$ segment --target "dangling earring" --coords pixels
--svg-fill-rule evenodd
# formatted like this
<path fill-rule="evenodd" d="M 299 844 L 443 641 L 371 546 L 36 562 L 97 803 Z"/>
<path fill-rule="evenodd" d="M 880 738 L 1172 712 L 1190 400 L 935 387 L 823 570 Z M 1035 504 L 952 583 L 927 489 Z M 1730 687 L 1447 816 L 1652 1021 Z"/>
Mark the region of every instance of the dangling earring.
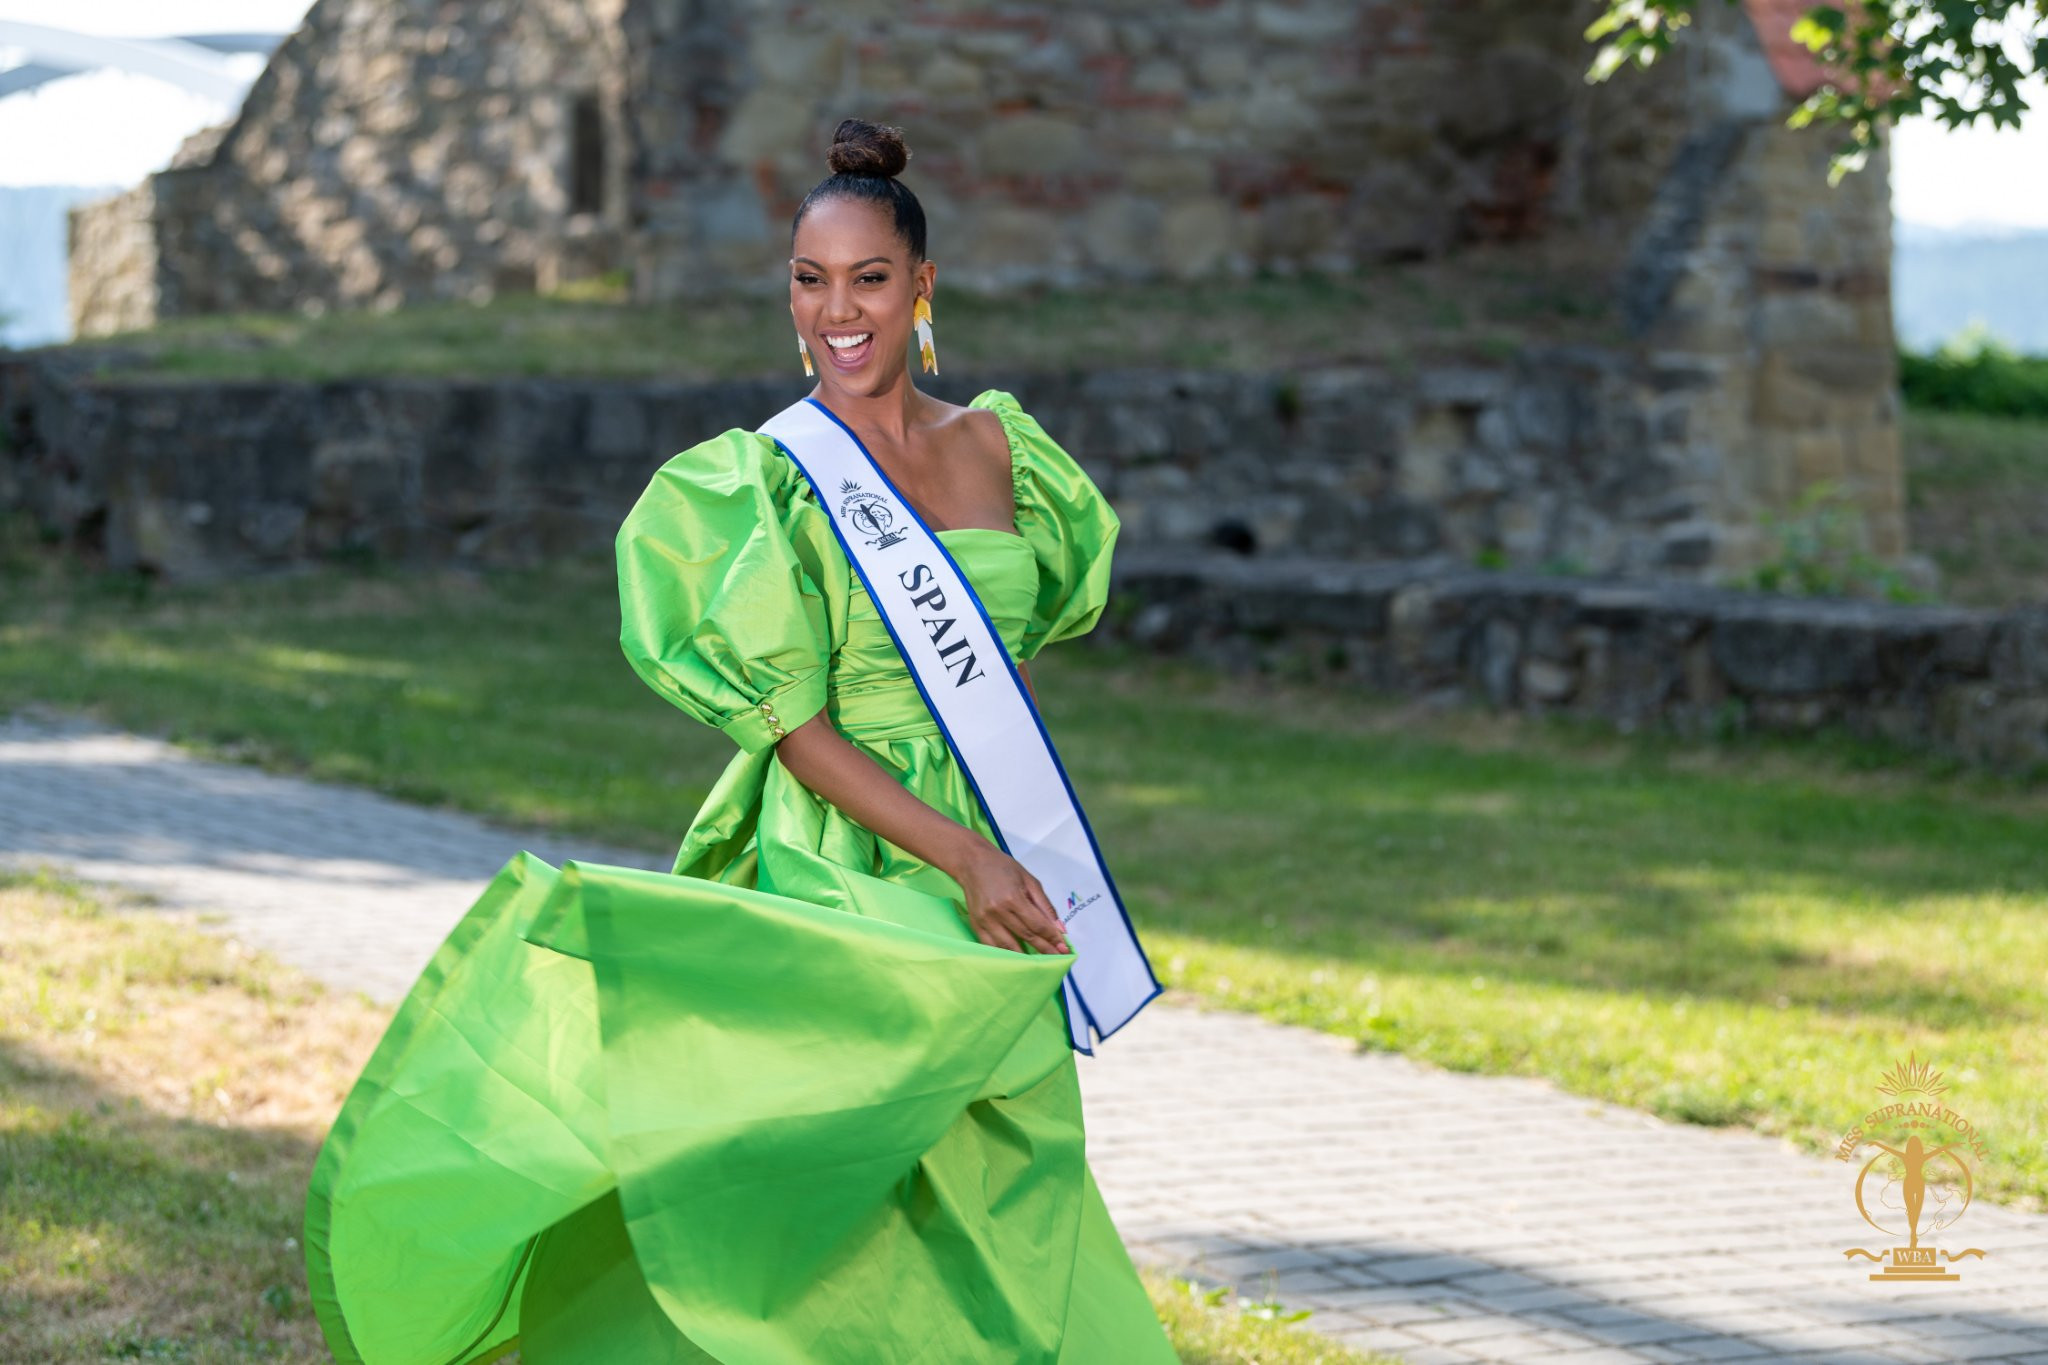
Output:
<path fill-rule="evenodd" d="M 926 296 L 918 295 L 914 310 L 914 324 L 919 339 L 922 369 L 926 372 L 937 373 L 937 367 L 932 335 L 932 313 Z"/>
<path fill-rule="evenodd" d="M 814 376 L 815 372 L 808 348 L 801 333 L 797 337 L 799 351 L 803 361 L 806 376 Z"/>

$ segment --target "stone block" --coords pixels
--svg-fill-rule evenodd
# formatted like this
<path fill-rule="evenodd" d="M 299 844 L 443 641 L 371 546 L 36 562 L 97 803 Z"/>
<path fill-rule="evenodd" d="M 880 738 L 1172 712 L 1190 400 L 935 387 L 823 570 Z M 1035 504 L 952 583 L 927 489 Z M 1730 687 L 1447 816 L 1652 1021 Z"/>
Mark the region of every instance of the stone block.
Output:
<path fill-rule="evenodd" d="M 1213 271 L 1224 257 L 1238 248 L 1235 212 L 1221 198 L 1205 197 L 1179 200 L 1166 207 L 1161 223 L 1160 264 L 1168 273 L 1178 277 L 1190 278 Z"/>
<path fill-rule="evenodd" d="M 978 168 L 983 175 L 1032 177 L 1072 173 L 1090 169 L 1099 160 L 1090 128 L 1078 117 L 1047 112 L 1025 111 L 997 119 L 983 129 L 978 143 Z"/>
<path fill-rule="evenodd" d="M 1869 688 L 1879 679 L 1876 633 L 1854 616 L 1831 610 L 1794 606 L 1768 611 L 1760 609 L 1715 620 L 1709 636 L 1713 660 L 1734 688 L 1756 697 L 1784 697 Z"/>
<path fill-rule="evenodd" d="M 1992 679 L 2006 692 L 2048 692 L 2048 608 L 2027 608 L 2014 612 L 1999 622 L 1992 633 L 1989 651 L 1989 668 Z"/>
<path fill-rule="evenodd" d="M 1577 673 L 1571 666 L 1548 659 L 1531 657 L 1522 660 L 1519 678 L 1520 691 L 1525 698 L 1543 705 L 1557 705 L 1570 700 L 1578 681 Z"/>

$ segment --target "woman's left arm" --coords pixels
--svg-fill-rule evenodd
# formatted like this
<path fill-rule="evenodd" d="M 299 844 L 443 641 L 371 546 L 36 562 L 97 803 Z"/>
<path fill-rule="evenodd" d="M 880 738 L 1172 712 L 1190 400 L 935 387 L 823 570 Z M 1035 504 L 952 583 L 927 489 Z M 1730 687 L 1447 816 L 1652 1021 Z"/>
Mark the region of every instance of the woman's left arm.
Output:
<path fill-rule="evenodd" d="M 1018 673 L 1023 678 L 1035 709 L 1038 703 L 1028 670 L 1028 666 L 1020 661 L 1017 665 Z"/>

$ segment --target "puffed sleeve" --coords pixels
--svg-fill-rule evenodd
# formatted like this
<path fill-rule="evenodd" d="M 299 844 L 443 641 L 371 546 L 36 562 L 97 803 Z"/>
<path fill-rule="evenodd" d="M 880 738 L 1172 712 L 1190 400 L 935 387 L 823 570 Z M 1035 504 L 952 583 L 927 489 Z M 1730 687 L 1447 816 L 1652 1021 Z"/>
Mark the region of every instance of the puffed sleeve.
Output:
<path fill-rule="evenodd" d="M 992 390 L 976 398 L 973 404 L 995 410 L 1009 438 L 1018 530 L 1032 546 L 1039 570 L 1038 597 L 1020 646 L 1021 659 L 1032 659 L 1044 645 L 1086 634 L 1094 627 L 1107 603 L 1112 557 L 1121 522 L 1104 495 L 1072 456 L 1006 391 Z"/>
<path fill-rule="evenodd" d="M 803 478 L 765 435 L 736 427 L 673 456 L 657 471 L 620 526 L 616 541 L 623 651 L 637 675 L 686 714 L 724 732 L 749 754 L 768 746 L 824 709 L 835 622 L 843 625 L 843 584 L 832 565 L 845 559 L 837 545 L 821 546 L 817 536 L 831 537 L 820 508 L 794 485 Z"/>

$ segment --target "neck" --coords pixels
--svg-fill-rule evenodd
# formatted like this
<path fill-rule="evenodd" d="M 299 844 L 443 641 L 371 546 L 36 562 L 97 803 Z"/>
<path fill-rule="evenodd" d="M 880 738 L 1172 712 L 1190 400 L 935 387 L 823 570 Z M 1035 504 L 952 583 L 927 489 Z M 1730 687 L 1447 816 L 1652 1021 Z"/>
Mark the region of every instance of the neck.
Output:
<path fill-rule="evenodd" d="M 827 383 L 822 378 L 809 396 L 824 405 L 850 426 L 897 444 L 906 443 L 910 429 L 923 416 L 927 399 L 913 386 L 907 367 L 898 369 L 894 375 L 871 393 L 851 393 Z"/>

